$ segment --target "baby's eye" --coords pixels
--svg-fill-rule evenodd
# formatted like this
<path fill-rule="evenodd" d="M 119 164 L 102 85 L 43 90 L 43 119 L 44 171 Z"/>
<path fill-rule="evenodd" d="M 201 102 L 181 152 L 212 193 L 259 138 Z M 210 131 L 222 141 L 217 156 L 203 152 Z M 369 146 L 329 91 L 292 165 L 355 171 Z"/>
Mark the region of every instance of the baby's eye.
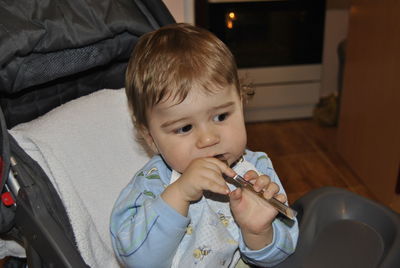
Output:
<path fill-rule="evenodd" d="M 175 132 L 178 134 L 184 134 L 190 131 L 191 131 L 192 127 L 192 125 L 187 125 L 183 127 L 176 130 Z"/>
<path fill-rule="evenodd" d="M 221 122 L 225 120 L 226 120 L 227 116 L 228 118 L 228 113 L 224 113 L 217 115 L 212 119 L 217 122 Z"/>

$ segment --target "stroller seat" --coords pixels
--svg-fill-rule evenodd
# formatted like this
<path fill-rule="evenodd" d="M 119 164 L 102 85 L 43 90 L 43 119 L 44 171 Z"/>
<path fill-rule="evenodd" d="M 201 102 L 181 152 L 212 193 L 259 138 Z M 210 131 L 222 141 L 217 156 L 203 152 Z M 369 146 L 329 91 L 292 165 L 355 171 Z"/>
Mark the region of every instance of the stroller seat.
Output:
<path fill-rule="evenodd" d="M 67 103 L 32 121 L 14 127 L 10 132 L 22 148 L 26 152 L 40 165 L 50 179 L 62 200 L 74 231 L 76 242 L 85 262 L 92 267 L 117 267 L 118 265 L 112 251 L 109 230 L 109 218 L 113 204 L 119 193 L 138 169 L 150 158 L 135 140 L 135 134 L 129 114 L 124 89 L 119 90 L 101 90 Z"/>

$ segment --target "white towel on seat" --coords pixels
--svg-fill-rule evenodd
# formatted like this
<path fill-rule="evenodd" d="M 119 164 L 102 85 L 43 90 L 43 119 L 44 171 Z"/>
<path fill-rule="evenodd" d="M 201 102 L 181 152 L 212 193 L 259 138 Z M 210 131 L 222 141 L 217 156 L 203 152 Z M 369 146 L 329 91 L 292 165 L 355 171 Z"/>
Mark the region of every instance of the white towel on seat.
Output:
<path fill-rule="evenodd" d="M 112 250 L 109 228 L 109 219 L 113 205 L 119 193 L 131 179 L 136 171 L 148 161 L 149 157 L 135 139 L 135 135 L 127 106 L 124 89 L 118 90 L 102 90 L 69 102 L 30 122 L 18 125 L 10 131 L 20 145 L 32 158 L 38 162 L 53 183 L 63 202 L 71 222 L 79 249 L 84 260 L 90 267 L 118 267 L 119 265 Z"/>

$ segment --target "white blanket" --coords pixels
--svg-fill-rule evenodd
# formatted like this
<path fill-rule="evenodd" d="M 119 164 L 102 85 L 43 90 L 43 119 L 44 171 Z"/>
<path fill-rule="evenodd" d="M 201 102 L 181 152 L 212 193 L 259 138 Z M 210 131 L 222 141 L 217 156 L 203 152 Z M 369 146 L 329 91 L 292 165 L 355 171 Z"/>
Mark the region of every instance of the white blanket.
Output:
<path fill-rule="evenodd" d="M 64 203 L 73 228 L 78 247 L 86 263 L 92 267 L 119 267 L 112 250 L 109 228 L 109 218 L 114 202 L 122 188 L 130 181 L 134 174 L 149 158 L 142 148 L 135 140 L 135 135 L 129 115 L 124 90 L 102 90 L 62 105 L 43 116 L 30 122 L 19 125 L 13 128 L 11 132 L 23 149 L 34 159 L 39 163 L 49 177 Z"/>

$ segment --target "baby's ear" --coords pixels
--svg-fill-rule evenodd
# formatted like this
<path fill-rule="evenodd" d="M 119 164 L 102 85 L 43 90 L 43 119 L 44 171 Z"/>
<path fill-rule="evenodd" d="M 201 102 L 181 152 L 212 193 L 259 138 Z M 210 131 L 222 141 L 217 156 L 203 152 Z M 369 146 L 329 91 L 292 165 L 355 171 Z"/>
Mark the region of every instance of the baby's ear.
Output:
<path fill-rule="evenodd" d="M 147 145 L 147 148 L 154 154 L 159 154 L 159 152 L 152 136 L 147 127 L 141 126 L 142 127 L 138 127 L 138 131 L 146 145 Z"/>

